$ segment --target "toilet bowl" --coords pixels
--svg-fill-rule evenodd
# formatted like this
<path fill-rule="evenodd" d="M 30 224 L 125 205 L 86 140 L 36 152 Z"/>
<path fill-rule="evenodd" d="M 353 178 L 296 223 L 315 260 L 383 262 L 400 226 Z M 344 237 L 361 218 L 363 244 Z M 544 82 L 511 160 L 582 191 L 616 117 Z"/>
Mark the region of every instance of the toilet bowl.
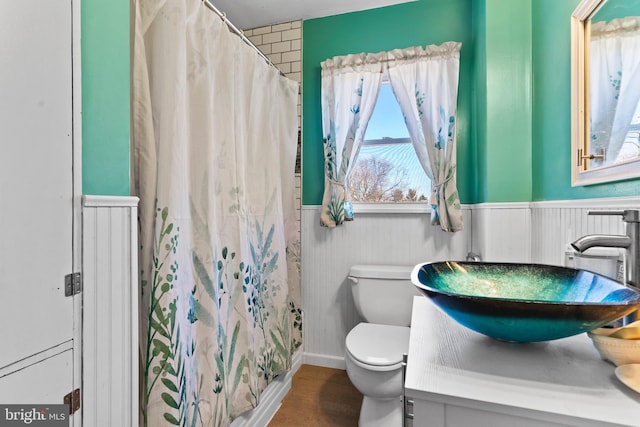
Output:
<path fill-rule="evenodd" d="M 401 426 L 403 414 L 402 394 L 402 362 L 403 354 L 408 351 L 410 327 L 364 323 L 360 323 L 348 333 L 346 340 L 346 353 L 345 357 L 347 373 L 352 383 L 363 395 L 363 399 L 359 421 L 359 427 L 382 427 Z"/>
<path fill-rule="evenodd" d="M 402 362 L 403 354 L 408 352 L 412 301 L 414 296 L 419 294 L 410 281 L 411 266 L 358 265 L 351 268 L 349 278 L 351 282 L 356 309 L 364 321 L 355 326 L 347 335 L 345 343 L 345 354 L 346 370 L 352 384 L 362 393 L 363 397 L 358 426 L 363 427 L 402 427 L 404 414 L 402 398 L 403 394 L 403 367 Z"/>

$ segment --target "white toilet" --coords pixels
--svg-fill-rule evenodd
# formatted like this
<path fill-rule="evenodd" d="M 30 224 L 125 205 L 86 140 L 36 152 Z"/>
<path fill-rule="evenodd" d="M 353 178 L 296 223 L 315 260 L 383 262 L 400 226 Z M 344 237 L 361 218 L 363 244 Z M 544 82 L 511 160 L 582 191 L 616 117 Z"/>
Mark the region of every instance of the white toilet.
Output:
<path fill-rule="evenodd" d="M 359 419 L 359 427 L 401 427 L 403 419 L 402 388 L 402 362 L 403 354 L 408 352 L 411 313 L 413 297 L 420 294 L 410 280 L 410 276 L 413 266 L 367 265 L 355 265 L 351 267 L 349 277 L 356 308 L 364 322 L 360 323 L 349 332 L 346 338 L 345 351 L 346 370 L 352 383 L 364 396 Z"/>

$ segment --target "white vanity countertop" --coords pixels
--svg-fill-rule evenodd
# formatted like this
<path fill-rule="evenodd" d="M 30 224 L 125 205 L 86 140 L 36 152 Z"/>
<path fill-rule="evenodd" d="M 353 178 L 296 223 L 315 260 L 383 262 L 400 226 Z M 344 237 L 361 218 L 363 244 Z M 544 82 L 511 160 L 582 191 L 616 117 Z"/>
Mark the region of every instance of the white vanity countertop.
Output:
<path fill-rule="evenodd" d="M 407 397 L 418 400 L 485 410 L 493 412 L 575 425 L 576 420 L 584 420 L 578 425 L 605 425 L 640 426 L 640 395 L 629 389 L 615 378 L 613 364 L 601 360 L 590 339 L 585 334 L 563 339 L 538 343 L 506 343 L 489 338 L 461 326 L 441 311 L 427 297 L 417 296 L 414 300 L 405 389 Z"/>

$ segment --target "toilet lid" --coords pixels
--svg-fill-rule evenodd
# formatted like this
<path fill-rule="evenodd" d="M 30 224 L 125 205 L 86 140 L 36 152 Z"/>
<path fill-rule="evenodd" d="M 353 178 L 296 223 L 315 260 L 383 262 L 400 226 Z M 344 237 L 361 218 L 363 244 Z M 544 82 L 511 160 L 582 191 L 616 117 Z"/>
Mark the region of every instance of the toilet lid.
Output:
<path fill-rule="evenodd" d="M 378 366 L 387 366 L 396 364 L 401 362 L 404 353 L 408 352 L 410 327 L 385 325 L 366 323 L 360 323 L 347 334 L 345 346 L 347 350 L 355 360 L 367 365 Z"/>

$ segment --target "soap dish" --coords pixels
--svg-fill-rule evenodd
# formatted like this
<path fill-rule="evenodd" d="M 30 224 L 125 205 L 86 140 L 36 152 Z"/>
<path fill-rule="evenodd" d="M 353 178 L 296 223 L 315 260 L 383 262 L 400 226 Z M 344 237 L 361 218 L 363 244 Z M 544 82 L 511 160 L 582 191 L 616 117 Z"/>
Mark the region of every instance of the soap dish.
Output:
<path fill-rule="evenodd" d="M 629 339 L 619 338 L 610 335 L 614 334 L 618 335 L 620 330 L 627 327 L 621 328 L 599 328 L 589 332 L 587 334 L 592 340 L 594 345 L 603 359 L 611 362 L 617 366 L 632 364 L 640 364 L 640 339 Z"/>
<path fill-rule="evenodd" d="M 640 364 L 628 364 L 626 365 L 621 365 L 615 369 L 615 374 L 618 379 L 625 385 L 640 394 Z"/>

